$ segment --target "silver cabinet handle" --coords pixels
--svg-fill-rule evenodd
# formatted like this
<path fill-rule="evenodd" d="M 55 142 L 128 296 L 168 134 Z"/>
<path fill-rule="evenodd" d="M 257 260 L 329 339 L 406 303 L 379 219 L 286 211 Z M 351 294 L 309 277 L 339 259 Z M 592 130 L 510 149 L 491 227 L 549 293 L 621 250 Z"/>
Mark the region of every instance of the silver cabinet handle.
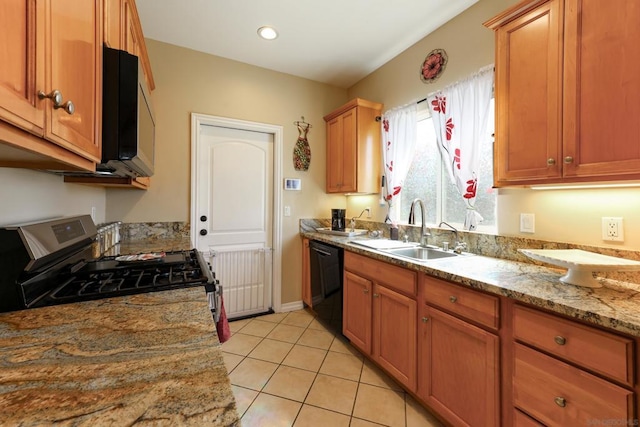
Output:
<path fill-rule="evenodd" d="M 369 289 L 366 289 L 366 287 L 363 291 L 364 294 L 368 294 L 369 293 Z"/>
<path fill-rule="evenodd" d="M 68 101 L 63 103 L 63 98 L 61 92 L 56 89 L 49 93 L 50 94 L 46 94 L 42 91 L 39 91 L 37 95 L 39 99 L 43 100 L 44 99 L 51 99 L 53 103 L 54 109 L 62 109 L 70 115 L 74 114 L 75 110 L 75 106 L 72 101 Z"/>
<path fill-rule="evenodd" d="M 562 346 L 566 344 L 566 338 L 565 338 L 561 336 L 556 336 L 554 339 L 554 340 L 557 344 Z"/>
<path fill-rule="evenodd" d="M 556 162 L 554 158 L 548 158 L 547 160 L 547 164 L 548 166 L 552 166 L 556 164 Z"/>
<path fill-rule="evenodd" d="M 556 397 L 554 400 L 556 404 L 560 407 L 566 407 L 566 403 L 567 403 L 565 398 L 561 397 Z"/>
<path fill-rule="evenodd" d="M 380 295 L 375 293 L 373 295 L 374 298 L 378 298 Z"/>
<path fill-rule="evenodd" d="M 567 156 L 564 158 L 564 162 L 565 164 L 569 164 L 573 163 L 573 159 L 574 160 L 572 156 Z"/>
<path fill-rule="evenodd" d="M 67 101 L 63 104 L 58 105 L 54 104 L 54 109 L 63 109 L 66 113 L 70 115 L 74 114 L 75 110 L 75 107 L 72 101 Z"/>
<path fill-rule="evenodd" d="M 422 317 L 422 319 L 421 319 L 423 323 L 424 323 L 428 322 L 429 318 L 427 317 Z"/>
<path fill-rule="evenodd" d="M 62 95 L 60 91 L 56 89 L 57 90 L 54 90 L 48 94 L 45 94 L 42 90 L 38 91 L 37 95 L 40 100 L 47 99 L 51 99 L 53 102 L 54 106 L 58 106 L 61 105 L 63 100 Z"/>
<path fill-rule="evenodd" d="M 456 303 L 457 301 L 457 297 L 455 296 L 450 296 L 449 299 L 451 303 Z"/>

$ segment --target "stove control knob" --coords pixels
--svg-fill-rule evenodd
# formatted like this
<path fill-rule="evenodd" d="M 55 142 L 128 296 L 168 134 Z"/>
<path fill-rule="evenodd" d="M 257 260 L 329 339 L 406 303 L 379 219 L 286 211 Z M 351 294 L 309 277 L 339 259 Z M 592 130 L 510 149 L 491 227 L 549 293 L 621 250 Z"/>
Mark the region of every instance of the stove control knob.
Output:
<path fill-rule="evenodd" d="M 205 229 L 201 229 L 199 233 L 201 233 L 199 234 L 203 236 L 207 235 L 207 230 Z"/>
<path fill-rule="evenodd" d="M 200 221 L 202 222 L 206 222 L 207 220 L 207 216 L 203 215 L 200 217 Z"/>

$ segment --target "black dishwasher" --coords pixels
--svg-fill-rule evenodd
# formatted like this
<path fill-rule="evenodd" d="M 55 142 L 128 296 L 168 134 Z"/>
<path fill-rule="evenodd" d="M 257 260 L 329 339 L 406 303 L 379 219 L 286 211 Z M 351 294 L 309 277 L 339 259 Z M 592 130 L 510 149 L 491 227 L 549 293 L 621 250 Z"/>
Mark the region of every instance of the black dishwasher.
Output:
<path fill-rule="evenodd" d="M 319 321 L 336 333 L 342 333 L 342 313 L 343 291 L 343 249 L 327 244 L 312 240 L 310 243 L 310 269 L 311 283 L 312 309 L 316 314 Z"/>

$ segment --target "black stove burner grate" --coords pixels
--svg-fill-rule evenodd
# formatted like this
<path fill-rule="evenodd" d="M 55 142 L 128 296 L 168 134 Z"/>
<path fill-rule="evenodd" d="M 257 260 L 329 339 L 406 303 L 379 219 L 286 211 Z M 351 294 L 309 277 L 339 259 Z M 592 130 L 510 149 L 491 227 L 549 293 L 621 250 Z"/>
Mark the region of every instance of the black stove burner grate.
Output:
<path fill-rule="evenodd" d="M 49 295 L 50 301 L 59 303 L 102 298 L 139 293 L 156 291 L 203 285 L 208 279 L 203 273 L 196 256 L 192 253 L 187 252 L 179 255 L 183 262 L 165 263 L 145 263 L 137 265 L 123 265 L 113 262 L 113 257 L 106 257 L 70 276 Z"/>

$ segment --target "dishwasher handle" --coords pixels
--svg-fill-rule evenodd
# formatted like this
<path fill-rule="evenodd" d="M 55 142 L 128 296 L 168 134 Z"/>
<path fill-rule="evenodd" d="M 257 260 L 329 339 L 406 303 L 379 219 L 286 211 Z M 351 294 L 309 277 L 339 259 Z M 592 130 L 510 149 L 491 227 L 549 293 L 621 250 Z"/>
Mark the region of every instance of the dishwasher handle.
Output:
<path fill-rule="evenodd" d="M 324 256 L 331 256 L 332 254 L 328 252 L 322 250 L 314 247 L 311 248 L 311 249 L 316 252 Z"/>

